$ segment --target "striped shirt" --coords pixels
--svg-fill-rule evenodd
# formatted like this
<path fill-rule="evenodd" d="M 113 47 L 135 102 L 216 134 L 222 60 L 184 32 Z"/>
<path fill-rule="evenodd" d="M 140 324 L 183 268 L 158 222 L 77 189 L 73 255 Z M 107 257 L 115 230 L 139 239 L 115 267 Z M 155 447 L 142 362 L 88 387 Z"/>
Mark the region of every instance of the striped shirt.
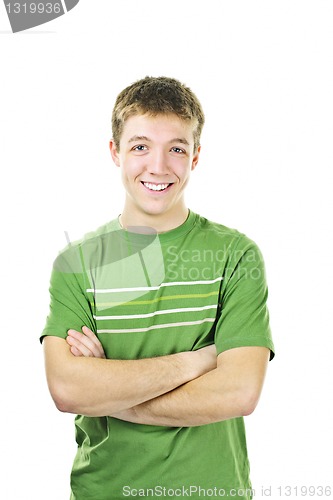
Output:
<path fill-rule="evenodd" d="M 80 330 L 85 324 L 96 333 L 102 343 L 107 359 L 135 359 L 158 356 L 197 349 L 215 342 L 218 354 L 230 348 L 253 345 L 264 346 L 274 350 L 270 332 L 266 303 L 267 293 L 264 266 L 261 254 L 255 243 L 237 231 L 209 221 L 191 211 L 185 223 L 172 231 L 157 234 L 146 228 L 134 228 L 130 231 L 123 230 L 116 219 L 63 250 L 55 262 L 50 285 L 51 301 L 50 312 L 42 336 L 53 335 L 65 338 L 69 328 Z M 72 498 L 93 498 L 104 499 L 123 498 L 122 487 L 130 481 L 133 488 L 154 488 L 162 483 L 168 487 L 198 484 L 202 487 L 218 487 L 223 488 L 250 487 L 249 472 L 243 419 L 233 419 L 208 425 L 181 429 L 133 424 L 108 417 L 93 417 L 76 416 L 78 450 L 72 473 Z M 249 499 L 250 495 L 245 494 L 236 498 Z M 97 484 L 103 484 L 103 489 L 99 490 Z M 142 473 L 138 475 L 138 462 Z"/>

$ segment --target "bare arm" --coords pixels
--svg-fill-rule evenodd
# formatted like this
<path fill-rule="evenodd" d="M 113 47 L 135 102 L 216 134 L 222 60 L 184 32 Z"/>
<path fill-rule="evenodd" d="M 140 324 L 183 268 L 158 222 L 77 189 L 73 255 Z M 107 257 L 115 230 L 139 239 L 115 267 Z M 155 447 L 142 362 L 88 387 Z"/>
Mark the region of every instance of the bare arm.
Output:
<path fill-rule="evenodd" d="M 237 417 L 248 415 L 253 412 L 258 402 L 263 384 L 270 351 L 264 347 L 241 347 L 226 351 L 218 356 L 218 364 L 217 368 L 185 384 L 166 394 L 134 407 L 124 412 L 116 413 L 111 415 L 120 419 L 142 424 L 172 426 L 193 426 L 202 425 Z"/>
<path fill-rule="evenodd" d="M 258 402 L 264 381 L 269 355 L 269 348 L 252 346 L 231 349 L 219 354 L 217 361 L 217 367 L 197 378 L 165 394 L 123 411 L 111 414 L 116 418 L 142 424 L 153 425 L 178 426 L 192 426 L 201 425 L 236 417 L 248 415 L 253 412 Z M 103 350 L 96 350 L 94 343 L 99 339 L 89 330 L 89 338 L 76 335 L 75 339 L 70 335 L 67 340 L 72 347 L 73 354 L 77 356 L 104 356 Z M 74 343 L 76 347 L 73 351 Z"/>
<path fill-rule="evenodd" d="M 100 348 L 94 353 L 95 346 L 87 348 L 89 352 L 80 353 L 75 346 L 75 336 L 79 337 L 80 332 L 72 332 L 68 339 L 74 339 L 67 342 L 61 338 L 50 336 L 43 339 L 47 380 L 51 394 L 58 409 L 65 412 L 83 414 L 89 416 L 111 415 L 137 405 L 166 393 L 216 367 L 216 353 L 215 346 L 210 346 L 195 352 L 185 352 L 161 357 L 127 361 L 103 359 Z M 84 351 L 87 336 L 84 334 L 85 340 L 82 350 Z M 82 346 L 82 342 L 77 341 L 77 345 Z"/>

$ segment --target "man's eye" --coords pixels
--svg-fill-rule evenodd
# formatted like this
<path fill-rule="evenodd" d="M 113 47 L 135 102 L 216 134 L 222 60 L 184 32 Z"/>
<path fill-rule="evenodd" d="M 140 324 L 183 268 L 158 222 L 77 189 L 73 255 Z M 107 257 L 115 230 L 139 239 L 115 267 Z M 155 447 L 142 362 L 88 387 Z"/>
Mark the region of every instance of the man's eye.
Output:
<path fill-rule="evenodd" d="M 184 153 L 186 152 L 182 149 L 177 147 L 173 147 L 172 150 L 174 152 L 180 154 L 180 153 Z"/>
<path fill-rule="evenodd" d="M 142 145 L 138 145 L 132 148 L 135 151 L 144 151 L 146 148 L 146 146 Z"/>

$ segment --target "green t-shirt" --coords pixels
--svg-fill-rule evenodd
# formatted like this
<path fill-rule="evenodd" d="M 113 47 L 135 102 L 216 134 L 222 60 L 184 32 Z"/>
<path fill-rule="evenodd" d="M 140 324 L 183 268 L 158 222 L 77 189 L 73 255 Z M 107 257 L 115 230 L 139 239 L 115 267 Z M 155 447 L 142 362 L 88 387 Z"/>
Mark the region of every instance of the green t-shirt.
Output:
<path fill-rule="evenodd" d="M 135 359 L 158 356 L 196 349 L 215 343 L 219 353 L 232 348 L 244 346 L 264 346 L 270 349 L 272 359 L 274 348 L 270 333 L 268 313 L 266 305 L 267 290 L 263 260 L 257 245 L 243 234 L 190 212 L 184 224 L 166 233 L 156 234 L 143 228 L 122 229 L 117 220 L 112 221 L 64 250 L 55 261 L 50 286 L 51 301 L 50 312 L 42 336 L 53 335 L 66 338 L 68 329 L 73 328 L 79 330 L 86 324 L 98 335 L 108 359 Z M 72 500 L 110 500 L 136 496 L 193 498 L 230 496 L 237 499 L 249 500 L 252 496 L 243 417 L 195 427 L 172 427 L 143 425 L 124 422 L 111 417 L 88 417 L 79 415 L 75 417 L 77 449 L 71 476 Z"/>

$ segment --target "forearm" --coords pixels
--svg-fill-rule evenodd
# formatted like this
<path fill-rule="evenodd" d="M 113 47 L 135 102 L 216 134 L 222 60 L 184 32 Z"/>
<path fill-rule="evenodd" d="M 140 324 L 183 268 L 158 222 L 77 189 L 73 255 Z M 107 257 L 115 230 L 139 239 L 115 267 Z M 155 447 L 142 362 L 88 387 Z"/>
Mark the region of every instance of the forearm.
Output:
<path fill-rule="evenodd" d="M 95 416 L 109 415 L 140 404 L 146 401 L 157 397 L 199 376 L 207 369 L 201 361 L 199 353 L 189 352 L 180 353 L 161 357 L 137 360 L 118 360 L 102 359 L 91 357 L 76 357 L 71 354 L 67 345 L 61 344 L 61 354 L 57 357 L 56 350 L 50 345 L 56 343 L 58 350 L 62 339 L 54 339 L 50 341 L 48 337 L 45 341 L 47 375 L 51 394 L 59 410 L 67 412 Z"/>
<path fill-rule="evenodd" d="M 70 400 L 74 402 L 70 412 L 93 416 L 111 415 L 112 412 L 137 405 L 145 401 L 159 396 L 175 388 L 184 383 L 190 378 L 190 374 L 186 370 L 183 361 L 183 354 L 166 357 L 130 361 L 110 360 L 103 360 L 88 358 L 75 358 L 73 365 L 71 391 L 72 395 Z"/>
<path fill-rule="evenodd" d="M 268 359 L 268 351 L 264 348 L 250 348 L 252 357 L 249 361 L 246 357 L 238 357 L 237 350 L 228 356 L 233 358 L 231 362 L 220 362 L 217 368 L 161 396 L 145 402 L 126 411 L 111 415 L 117 418 L 141 424 L 183 427 L 197 426 L 251 414 L 254 410 L 258 402 L 262 387 Z M 242 348 L 244 353 L 248 348 Z"/>
<path fill-rule="evenodd" d="M 222 387 L 214 387 L 214 371 L 213 371 L 183 385 L 165 394 L 117 414 L 113 414 L 114 417 L 137 423 L 149 425 L 156 425 L 180 427 L 187 427 L 207 424 L 235 417 L 243 416 L 245 413 L 245 401 L 242 401 L 242 395 L 239 389 L 230 387 L 230 384 L 226 384 Z"/>

